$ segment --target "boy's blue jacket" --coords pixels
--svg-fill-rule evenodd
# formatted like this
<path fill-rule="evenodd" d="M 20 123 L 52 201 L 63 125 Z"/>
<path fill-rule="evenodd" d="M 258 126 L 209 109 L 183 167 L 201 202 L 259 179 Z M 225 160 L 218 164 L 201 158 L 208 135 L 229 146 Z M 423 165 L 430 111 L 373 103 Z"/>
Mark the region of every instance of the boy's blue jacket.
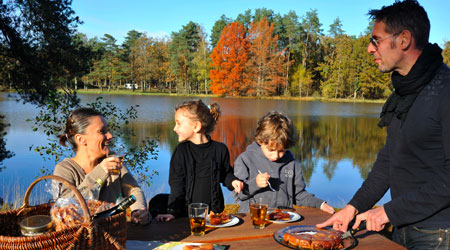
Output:
<path fill-rule="evenodd" d="M 287 150 L 282 158 L 274 162 L 267 159 L 263 153 L 259 144 L 254 142 L 247 147 L 246 151 L 239 155 L 234 164 L 234 175 L 244 182 L 244 189 L 238 196 L 241 201 L 241 205 L 240 212 L 249 212 L 249 202 L 252 197 L 258 198 L 262 197 L 268 202 L 269 208 L 275 208 L 282 206 L 292 207 L 294 205 L 320 208 L 323 201 L 305 190 L 305 183 L 302 174 L 302 170 L 300 165 L 295 159 L 291 152 Z M 256 177 L 260 170 L 263 174 L 265 172 L 269 173 L 270 177 L 269 181 L 276 192 L 271 191 L 269 187 L 263 188 L 259 188 L 256 183 Z"/>

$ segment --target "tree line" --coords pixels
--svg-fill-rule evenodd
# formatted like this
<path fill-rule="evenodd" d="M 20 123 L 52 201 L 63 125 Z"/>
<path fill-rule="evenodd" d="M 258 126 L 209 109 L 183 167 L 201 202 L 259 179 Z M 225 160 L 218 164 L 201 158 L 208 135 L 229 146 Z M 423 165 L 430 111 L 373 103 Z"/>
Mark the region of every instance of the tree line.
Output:
<path fill-rule="evenodd" d="M 51 59 L 52 67 L 42 63 L 39 70 L 46 72 L 50 69 L 58 70 L 59 74 L 55 78 L 49 72 L 46 81 L 60 81 L 60 85 L 76 90 L 82 88 L 118 89 L 126 83 L 136 91 L 187 94 L 213 94 L 225 96 L 276 96 L 345 98 L 378 99 L 387 97 L 392 91 L 389 75 L 380 73 L 367 49 L 372 24 L 368 22 L 368 28 L 357 36 L 345 35 L 340 18 L 336 18 L 325 33 L 319 19 L 317 10 L 313 9 L 299 17 L 294 10 L 282 15 L 268 9 L 262 8 L 240 14 L 234 20 L 223 15 L 215 23 L 212 29 L 209 41 L 206 33 L 201 26 L 191 21 L 179 30 L 164 38 L 153 37 L 135 30 L 129 31 L 122 44 L 118 45 L 116 39 L 107 33 L 101 38 L 94 37 L 90 39 L 84 34 L 75 33 L 70 42 L 66 36 L 56 37 L 70 43 L 72 50 L 68 55 L 51 51 L 51 44 L 45 45 L 47 57 Z M 0 56 L 0 61 L 6 65 L 0 73 L 0 81 L 5 85 L 27 84 L 12 78 L 7 69 L 17 67 L 17 61 Z M 447 64 L 450 60 L 450 42 L 446 42 L 443 55 Z M 71 68 L 56 68 L 52 65 L 66 65 Z M 70 22 L 79 22 L 78 18 L 71 18 Z M 42 58 L 34 58 L 38 61 Z"/>

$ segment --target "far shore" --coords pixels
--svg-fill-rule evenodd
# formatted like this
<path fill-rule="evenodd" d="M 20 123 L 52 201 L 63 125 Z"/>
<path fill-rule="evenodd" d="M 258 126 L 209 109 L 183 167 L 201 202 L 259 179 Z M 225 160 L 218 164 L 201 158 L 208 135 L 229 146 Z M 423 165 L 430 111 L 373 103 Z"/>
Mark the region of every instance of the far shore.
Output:
<path fill-rule="evenodd" d="M 120 89 L 122 90 L 112 90 L 108 91 L 107 89 L 102 90 L 96 89 L 91 89 L 87 90 L 79 89 L 76 93 L 85 94 L 96 94 L 119 95 L 139 95 L 162 96 L 175 96 L 198 97 L 210 97 L 239 98 L 269 99 L 274 100 L 288 100 L 311 101 L 336 102 L 359 103 L 376 103 L 381 104 L 385 102 L 385 99 L 371 100 L 366 99 L 340 98 L 313 97 L 312 96 L 306 97 L 277 96 L 273 97 L 255 97 L 233 96 L 224 96 L 209 94 L 183 94 L 171 93 L 149 92 L 143 92 L 140 90 L 134 90 L 136 91 Z"/>
<path fill-rule="evenodd" d="M 135 91 L 125 89 L 115 90 L 107 90 L 107 87 L 102 90 L 98 89 L 90 89 L 86 90 L 82 89 L 78 89 L 76 93 L 81 94 L 109 95 L 128 95 L 151 96 L 170 96 L 201 97 L 205 97 L 212 98 L 217 97 L 230 98 L 259 99 L 282 100 L 314 101 L 331 102 L 359 103 L 371 103 L 382 104 L 387 100 L 383 99 L 371 100 L 367 99 L 341 98 L 330 98 L 313 96 L 303 97 L 279 96 L 273 96 L 269 97 L 265 96 L 257 97 L 233 96 L 224 96 L 209 94 L 182 94 L 172 93 L 150 92 L 152 91 L 143 92 L 140 90 L 133 90 Z M 0 92 L 16 92 L 5 89 L 0 89 Z"/>

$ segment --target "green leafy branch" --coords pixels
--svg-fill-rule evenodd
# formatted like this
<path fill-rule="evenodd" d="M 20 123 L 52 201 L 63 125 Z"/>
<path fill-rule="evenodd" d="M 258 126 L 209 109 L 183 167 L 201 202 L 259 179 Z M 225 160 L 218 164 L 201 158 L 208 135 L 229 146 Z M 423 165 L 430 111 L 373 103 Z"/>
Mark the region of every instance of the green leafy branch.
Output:
<path fill-rule="evenodd" d="M 39 114 L 35 117 L 26 121 L 33 122 L 32 130 L 36 132 L 41 130 L 47 137 L 47 145 L 31 145 L 29 149 L 40 154 L 45 161 L 53 161 L 55 164 L 65 158 L 71 157 L 73 153 L 72 149 L 60 146 L 58 135 L 64 134 L 65 123 L 71 111 L 81 106 L 80 101 L 75 92 L 51 92 L 51 98 L 47 99 L 46 103 L 38 106 L 39 110 Z M 97 97 L 95 101 L 85 105 L 95 109 L 103 114 L 108 123 L 108 128 L 115 138 L 119 138 L 124 141 L 128 141 L 136 135 L 133 129 L 126 126 L 133 120 L 138 118 L 137 109 L 138 105 L 132 106 L 124 110 L 120 109 L 110 102 L 105 102 L 102 97 Z M 146 162 L 152 159 L 157 159 L 158 151 L 157 140 L 148 138 L 142 140 L 140 144 L 135 146 L 127 145 L 127 154 L 124 159 L 124 163 L 134 174 L 137 180 L 141 183 L 150 186 L 153 175 L 158 174 L 157 170 L 152 172 Z M 52 174 L 50 170 L 43 165 L 40 170 L 42 175 Z M 118 143 L 118 141 L 114 141 L 113 145 Z"/>

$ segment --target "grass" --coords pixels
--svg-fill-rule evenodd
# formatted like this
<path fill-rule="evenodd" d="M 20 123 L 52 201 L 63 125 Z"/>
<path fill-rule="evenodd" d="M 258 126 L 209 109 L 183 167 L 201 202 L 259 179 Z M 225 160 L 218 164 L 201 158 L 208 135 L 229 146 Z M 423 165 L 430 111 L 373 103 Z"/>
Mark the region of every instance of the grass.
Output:
<path fill-rule="evenodd" d="M 6 197 L 2 197 L 3 202 L 0 206 L 0 211 L 13 210 L 20 208 L 23 204 L 24 198 L 25 193 L 28 187 L 21 186 L 20 183 L 21 183 L 19 179 L 15 179 L 15 183 L 4 183 L 0 184 L 0 188 L 5 196 Z M 31 192 L 28 202 L 31 206 L 39 204 L 47 203 L 51 197 L 49 192 L 47 190 L 45 183 L 51 183 L 49 182 L 40 182 L 35 186 Z"/>

